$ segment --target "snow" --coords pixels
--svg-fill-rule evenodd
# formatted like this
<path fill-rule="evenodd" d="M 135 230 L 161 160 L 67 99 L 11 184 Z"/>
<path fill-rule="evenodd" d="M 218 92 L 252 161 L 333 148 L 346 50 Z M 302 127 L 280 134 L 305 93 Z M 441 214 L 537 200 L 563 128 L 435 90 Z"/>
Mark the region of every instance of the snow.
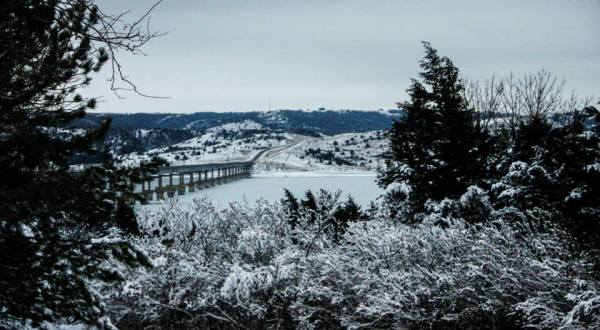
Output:
<path fill-rule="evenodd" d="M 209 131 L 217 131 L 221 130 L 234 132 L 238 132 L 246 130 L 256 130 L 263 129 L 263 126 L 261 124 L 254 121 L 248 120 L 244 120 L 246 121 L 240 122 L 228 123 L 223 125 L 211 128 Z"/>
<path fill-rule="evenodd" d="M 587 173 L 600 173 L 600 163 L 593 163 L 595 164 L 586 165 L 585 169 Z"/>
<path fill-rule="evenodd" d="M 407 183 L 403 182 L 393 182 L 386 187 L 386 193 L 401 193 L 405 195 L 405 196 L 409 196 L 412 191 L 412 188 Z"/>
<path fill-rule="evenodd" d="M 123 238 L 107 237 L 102 237 L 104 238 L 92 239 L 91 242 L 93 244 L 113 244 L 125 242 Z"/>
<path fill-rule="evenodd" d="M 143 138 L 147 136 L 154 130 L 146 129 L 137 129 L 136 132 L 137 137 L 139 138 Z"/>
<path fill-rule="evenodd" d="M 339 321 L 343 328 L 358 328 L 373 325 L 383 328 L 415 327 L 431 322 L 431 309 L 447 319 L 462 322 L 488 322 L 497 315 L 513 315 L 527 325 L 548 328 L 596 328 L 599 323 L 600 299 L 597 282 L 589 282 L 588 267 L 581 267 L 581 255 L 571 253 L 557 232 L 525 234 L 500 221 L 471 226 L 459 218 L 446 218 L 444 210 L 449 206 L 449 199 L 432 205 L 427 210 L 446 220 L 447 228 L 433 225 L 405 225 L 391 221 L 382 213 L 376 213 L 368 221 L 350 223 L 339 244 L 334 244 L 322 228 L 320 216 L 315 224 L 302 212 L 295 229 L 290 228 L 286 215 L 278 203 L 233 203 L 221 209 L 207 200 L 198 200 L 193 208 L 174 207 L 141 214 L 141 225 L 169 218 L 158 238 L 141 240 L 153 258 L 164 256 L 166 261 L 156 268 L 134 269 L 128 289 L 128 311 L 151 322 L 154 315 L 166 315 L 169 307 L 182 308 L 194 315 L 203 315 L 210 310 L 225 322 L 243 319 L 249 328 L 264 328 L 266 323 L 287 316 L 299 328 L 314 328 L 331 319 Z M 482 190 L 472 186 L 459 202 L 466 204 L 485 199 Z M 329 203 L 318 194 L 316 203 L 319 209 Z M 144 288 L 143 293 L 136 294 L 138 286 Z M 197 230 L 190 233 L 192 222 Z"/>
<path fill-rule="evenodd" d="M 231 267 L 230 273 L 225 280 L 220 292 L 224 298 L 234 298 L 238 301 L 242 302 L 247 300 L 251 297 L 252 293 L 261 289 L 268 288 L 273 283 L 273 275 L 270 273 L 274 270 L 270 267 L 261 267 L 257 268 L 252 271 L 247 271 L 236 264 Z"/>
<path fill-rule="evenodd" d="M 388 147 L 381 131 L 358 133 L 348 133 L 331 136 L 315 137 L 273 131 L 254 121 L 247 120 L 241 122 L 229 123 L 211 128 L 195 137 L 172 146 L 150 150 L 142 154 L 134 153 L 118 156 L 118 163 L 129 166 L 139 164 L 139 162 L 157 156 L 165 159 L 172 165 L 199 164 L 240 161 L 255 161 L 254 173 L 277 172 L 312 171 L 330 173 L 374 172 L 383 165 L 380 155 Z"/>
<path fill-rule="evenodd" d="M 262 178 L 275 178 L 298 177 L 333 177 L 337 176 L 344 177 L 352 177 L 356 176 L 367 177 L 374 177 L 378 174 L 375 172 L 366 171 L 350 170 L 346 171 L 342 170 L 332 171 L 334 170 L 310 171 L 267 171 L 254 173 L 251 177 Z"/>

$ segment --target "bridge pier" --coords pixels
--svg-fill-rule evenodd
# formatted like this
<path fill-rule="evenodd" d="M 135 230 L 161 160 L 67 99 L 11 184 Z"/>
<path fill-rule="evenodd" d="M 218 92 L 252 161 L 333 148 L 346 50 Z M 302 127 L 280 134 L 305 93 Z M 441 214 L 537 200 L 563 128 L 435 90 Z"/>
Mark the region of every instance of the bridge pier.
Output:
<path fill-rule="evenodd" d="M 162 175 L 159 175 L 158 178 L 158 186 L 156 190 L 156 199 L 159 200 L 163 200 L 164 198 L 164 193 L 162 181 Z"/>
<path fill-rule="evenodd" d="M 169 173 L 169 185 L 165 188 L 167 195 L 168 198 L 172 198 L 175 197 L 176 188 L 173 184 L 173 173 Z"/>
<path fill-rule="evenodd" d="M 143 199 L 142 198 L 141 204 L 146 204 L 146 196 L 145 181 L 142 181 L 141 186 L 141 195 Z"/>
<path fill-rule="evenodd" d="M 148 201 L 152 201 L 153 196 L 153 192 L 151 188 L 151 180 L 146 181 L 142 181 L 142 194 L 143 199 L 142 203 L 147 205 Z M 147 181 L 147 186 L 146 188 L 146 183 Z"/>
<path fill-rule="evenodd" d="M 190 180 L 188 184 L 188 192 L 195 192 L 194 174 L 193 172 L 189 172 Z"/>
<path fill-rule="evenodd" d="M 185 195 L 186 189 L 186 187 L 184 181 L 184 176 L 183 174 L 179 174 L 179 179 L 177 187 L 177 194 L 180 195 Z"/>
<path fill-rule="evenodd" d="M 198 173 L 197 171 L 198 179 L 195 184 L 196 189 L 200 190 L 203 189 L 203 185 L 204 185 L 202 178 L 202 173 L 200 170 Z"/>

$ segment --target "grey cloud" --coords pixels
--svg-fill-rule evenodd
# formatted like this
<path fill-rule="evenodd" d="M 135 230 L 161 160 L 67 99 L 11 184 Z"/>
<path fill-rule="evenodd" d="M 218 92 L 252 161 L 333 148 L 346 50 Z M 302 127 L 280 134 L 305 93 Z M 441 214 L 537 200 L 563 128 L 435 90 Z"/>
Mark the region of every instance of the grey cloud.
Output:
<path fill-rule="evenodd" d="M 267 109 L 270 95 L 275 108 L 314 108 L 318 107 L 367 109 L 392 108 L 396 101 L 404 98 L 409 79 L 418 73 L 418 61 L 422 55 L 421 40 L 428 40 L 444 55 L 451 57 L 466 77 L 479 80 L 495 74 L 530 72 L 543 67 L 565 76 L 569 86 L 584 95 L 600 92 L 600 42 L 600 1 L 594 1 L 253 1 L 187 1 L 165 0 L 153 14 L 152 20 L 154 28 L 170 32 L 167 36 L 154 41 L 147 49 L 149 56 L 132 58 L 123 54 L 122 60 L 128 73 L 145 92 L 172 97 L 168 100 L 145 99 L 131 94 L 121 101 L 111 94 L 106 83 L 106 68 L 87 93 L 91 95 L 102 95 L 105 102 L 100 105 L 99 111 L 124 112 L 144 111 L 153 112 L 233 111 Z M 106 11 L 115 13 L 130 8 L 134 16 L 153 4 L 148 0 L 125 1 L 99 0 L 98 4 Z"/>

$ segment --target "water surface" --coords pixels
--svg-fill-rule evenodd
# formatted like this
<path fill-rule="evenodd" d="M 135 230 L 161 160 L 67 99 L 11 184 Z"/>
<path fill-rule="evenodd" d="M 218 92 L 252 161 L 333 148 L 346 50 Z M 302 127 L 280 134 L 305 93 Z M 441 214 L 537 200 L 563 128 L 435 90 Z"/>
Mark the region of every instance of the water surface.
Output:
<path fill-rule="evenodd" d="M 187 203 L 191 202 L 194 198 L 207 197 L 212 200 L 219 206 L 225 206 L 230 202 L 254 201 L 260 198 L 273 202 L 281 200 L 284 195 L 284 189 L 288 189 L 297 197 L 302 197 L 307 190 L 317 191 L 322 188 L 331 191 L 341 190 L 343 200 L 349 195 L 360 205 L 366 206 L 383 192 L 376 184 L 376 178 L 375 174 L 359 175 L 338 175 L 300 176 L 285 176 L 273 177 L 255 176 L 224 184 L 176 197 L 180 202 Z M 160 203 L 155 202 L 142 207 L 151 208 L 159 207 Z"/>

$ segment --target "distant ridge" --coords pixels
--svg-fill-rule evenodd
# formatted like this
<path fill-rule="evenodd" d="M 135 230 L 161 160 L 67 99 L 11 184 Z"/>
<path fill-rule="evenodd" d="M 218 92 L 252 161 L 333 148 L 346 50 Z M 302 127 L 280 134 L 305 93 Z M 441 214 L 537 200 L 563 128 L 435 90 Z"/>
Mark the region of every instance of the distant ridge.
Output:
<path fill-rule="evenodd" d="M 185 114 L 162 113 L 90 114 L 84 118 L 77 121 L 73 126 L 78 127 L 86 127 L 95 125 L 107 116 L 112 117 L 112 128 L 148 129 L 164 129 L 202 131 L 219 125 L 250 120 L 261 124 L 273 130 L 279 130 L 294 133 L 313 135 L 321 134 L 328 135 L 355 132 L 363 132 L 388 129 L 395 118 L 401 116 L 402 110 L 381 110 L 377 111 L 355 110 L 329 110 L 322 109 L 313 111 L 297 110 L 281 110 L 261 112 L 200 112 Z"/>

